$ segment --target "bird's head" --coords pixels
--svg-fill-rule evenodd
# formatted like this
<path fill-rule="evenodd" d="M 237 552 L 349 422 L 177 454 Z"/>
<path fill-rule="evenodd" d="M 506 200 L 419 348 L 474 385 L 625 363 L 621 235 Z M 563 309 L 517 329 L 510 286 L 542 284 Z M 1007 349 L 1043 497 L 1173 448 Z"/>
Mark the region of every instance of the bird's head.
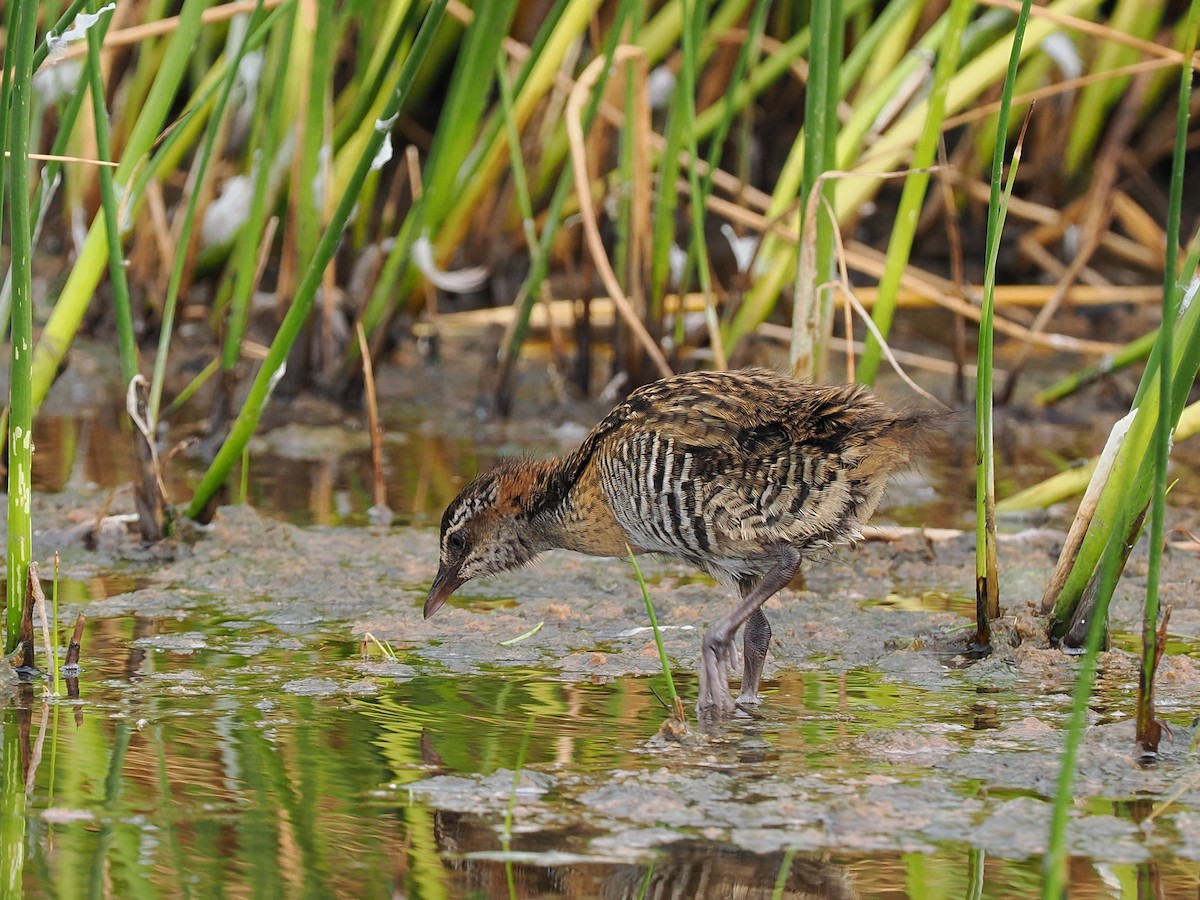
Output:
<path fill-rule="evenodd" d="M 538 539 L 540 530 L 533 520 L 538 490 L 540 465 L 526 461 L 518 463 L 507 463 L 477 478 L 467 486 L 446 509 L 441 522 L 439 568 L 424 605 L 424 617 L 429 618 L 462 585 L 472 579 L 507 571 L 529 563 L 546 545 Z"/>

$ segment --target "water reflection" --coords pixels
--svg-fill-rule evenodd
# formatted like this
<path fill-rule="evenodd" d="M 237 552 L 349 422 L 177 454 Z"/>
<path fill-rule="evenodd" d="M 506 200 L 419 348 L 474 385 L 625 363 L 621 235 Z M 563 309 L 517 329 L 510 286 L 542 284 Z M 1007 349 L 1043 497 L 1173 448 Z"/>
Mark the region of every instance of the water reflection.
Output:
<path fill-rule="evenodd" d="M 352 425 L 290 425 L 269 433 L 251 446 L 246 501 L 261 511 L 301 525 L 368 525 L 367 511 L 373 506 L 371 453 L 363 432 Z M 396 512 L 398 524 L 436 524 L 446 504 L 456 495 L 464 480 L 482 468 L 492 466 L 501 443 L 499 431 L 482 450 L 476 435 L 437 435 L 411 422 L 393 425 L 384 444 L 384 464 L 388 489 L 387 505 Z M 114 491 L 131 480 L 131 444 L 127 423 L 117 407 L 95 409 L 75 416 L 40 416 L 35 426 L 36 455 L 32 477 L 34 491 L 50 494 L 77 491 Z M 186 500 L 205 469 L 205 461 L 183 452 L 172 456 L 163 473 L 169 498 L 176 503 Z M 508 451 L 550 452 L 555 448 L 544 436 L 533 435 L 529 442 Z M 232 486 L 244 482 L 239 468 L 231 479 Z"/>
<path fill-rule="evenodd" d="M 367 525 L 373 503 L 370 447 L 358 417 L 323 408 L 297 412 L 297 418 L 313 422 L 291 421 L 272 430 L 266 427 L 250 446 L 248 478 L 235 469 L 226 501 L 240 501 L 237 485 L 247 485 L 246 501 L 262 512 L 302 525 Z M 564 449 L 547 421 L 476 423 L 478 427 L 444 431 L 432 429 L 410 412 L 391 415 L 385 427 L 384 456 L 388 506 L 395 512 L 398 524 L 436 525 L 445 506 L 474 473 L 492 467 L 501 456 L 517 454 L 547 455 Z M 116 490 L 131 480 L 131 440 L 122 408 L 117 405 L 91 408 L 75 415 L 40 416 L 35 426 L 34 490 L 45 493 Z M 970 498 L 958 494 L 968 460 L 948 450 L 934 455 L 939 461 L 938 469 L 896 480 L 888 494 L 886 519 L 900 525 L 917 525 L 932 521 L 954 524 L 970 509 Z M 205 470 L 205 462 L 186 451 L 172 454 L 163 475 L 170 500 L 183 503 Z M 174 423 L 170 442 L 185 442 L 202 431 L 203 423 Z"/>
<path fill-rule="evenodd" d="M 15 888 L 31 896 L 129 896 L 580 897 L 741 897 L 964 896 L 978 879 L 995 888 L 979 896 L 1031 896 L 1038 891 L 1039 861 L 992 859 L 956 840 L 869 852 L 788 852 L 787 842 L 811 836 L 810 811 L 756 826 L 752 806 L 795 777 L 848 802 L 843 785 L 902 784 L 920 771 L 854 752 L 863 734 L 936 722 L 970 742 L 980 721 L 979 695 L 969 689 L 957 700 L 867 672 L 797 673 L 769 685 L 773 717 L 739 723 L 697 757 L 649 741 L 664 716 L 647 678 L 596 683 L 529 669 L 451 678 L 418 659 L 363 661 L 357 643 L 332 635 L 286 636 L 263 622 L 198 615 L 182 619 L 100 619 L 88 625 L 80 702 L 45 702 L 41 684 L 22 684 L 3 712 L 3 798 L 0 851 Z M 606 785 L 628 784 L 632 776 L 651 786 L 681 778 L 704 814 L 739 818 L 737 803 L 748 803 L 745 826 L 761 828 L 762 852 L 728 841 L 729 825 L 688 836 L 665 811 L 647 813 L 654 788 L 622 827 L 604 802 Z M 1163 858 L 1141 865 L 1076 864 L 1078 896 L 1094 896 L 1112 877 L 1165 897 L 1195 880 L 1188 864 Z M 1107 805 L 1102 812 L 1136 820 L 1144 807 Z"/>

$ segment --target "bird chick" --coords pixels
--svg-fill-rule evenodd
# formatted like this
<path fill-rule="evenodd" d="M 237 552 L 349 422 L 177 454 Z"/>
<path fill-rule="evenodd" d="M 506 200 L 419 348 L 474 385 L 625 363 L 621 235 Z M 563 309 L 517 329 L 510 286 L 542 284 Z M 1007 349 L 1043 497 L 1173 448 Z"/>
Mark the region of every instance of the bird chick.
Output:
<path fill-rule="evenodd" d="M 758 703 L 758 689 L 772 631 L 761 605 L 793 579 L 805 555 L 855 540 L 882 497 L 887 477 L 910 461 L 930 416 L 921 410 L 892 411 L 861 385 L 807 385 L 766 369 L 697 373 L 669 377 L 634 391 L 590 432 L 575 452 L 553 460 L 509 460 L 472 481 L 447 508 L 441 522 L 440 564 L 423 609 L 428 619 L 464 582 L 523 566 L 548 549 L 566 549 L 597 556 L 625 556 L 628 549 L 678 558 L 707 573 L 740 598 L 732 611 L 709 627 L 702 640 L 697 709 L 724 712 Z M 727 670 L 738 665 L 733 639 L 743 624 L 743 679 L 736 705 L 728 689 Z"/>

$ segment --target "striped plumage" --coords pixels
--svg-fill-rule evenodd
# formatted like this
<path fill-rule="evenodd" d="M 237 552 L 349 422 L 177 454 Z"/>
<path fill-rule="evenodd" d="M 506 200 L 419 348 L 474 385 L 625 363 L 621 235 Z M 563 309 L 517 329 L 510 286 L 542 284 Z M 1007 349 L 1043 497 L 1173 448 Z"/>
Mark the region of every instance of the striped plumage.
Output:
<path fill-rule="evenodd" d="M 732 638 L 745 623 L 745 667 L 739 704 L 754 704 L 771 631 L 760 605 L 792 579 L 804 554 L 853 540 L 881 499 L 887 476 L 907 463 L 927 415 L 919 411 L 893 412 L 860 385 L 812 386 L 761 369 L 720 373 L 702 372 L 666 378 L 635 391 L 592 430 L 576 452 L 555 460 L 510 460 L 476 479 L 448 506 L 442 521 L 440 567 L 423 610 L 427 618 L 466 580 L 522 566 L 547 549 L 562 548 L 600 556 L 625 556 L 627 544 L 637 552 L 661 553 L 687 561 L 738 593 L 742 601 L 707 631 L 702 646 L 699 708 L 732 709 L 725 668 L 737 664 Z"/>

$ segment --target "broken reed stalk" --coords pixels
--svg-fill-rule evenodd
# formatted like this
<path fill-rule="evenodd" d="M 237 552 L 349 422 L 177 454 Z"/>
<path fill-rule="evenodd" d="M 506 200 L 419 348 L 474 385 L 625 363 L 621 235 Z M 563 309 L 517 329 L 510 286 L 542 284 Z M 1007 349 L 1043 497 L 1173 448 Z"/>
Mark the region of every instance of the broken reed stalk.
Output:
<path fill-rule="evenodd" d="M 1098 462 L 1098 458 L 1094 457 L 1083 465 L 1068 469 L 1004 499 L 996 505 L 1001 513 L 1047 507 L 1084 491 L 1090 483 L 1090 478 Z M 1184 409 L 1174 433 L 1174 439 L 1178 442 L 1190 437 L 1200 431 L 1200 400 Z"/>
<path fill-rule="evenodd" d="M 162 466 L 158 455 L 154 427 L 148 418 L 147 383 L 143 375 L 136 373 L 127 382 L 126 411 L 132 426 L 132 436 L 137 474 L 132 485 L 135 504 L 138 514 L 139 529 L 144 541 L 159 542 L 165 537 L 170 526 L 170 509 L 162 476 Z M 111 502 L 111 494 L 106 503 Z"/>
<path fill-rule="evenodd" d="M 1143 636 L 1143 665 L 1139 672 L 1136 730 L 1135 739 L 1139 747 L 1143 764 L 1157 760 L 1159 743 L 1164 729 L 1162 723 L 1155 717 L 1155 677 L 1165 651 L 1169 623 L 1172 607 L 1168 606 L 1163 611 L 1160 623 L 1148 642 Z"/>
<path fill-rule="evenodd" d="M 86 618 L 84 614 L 78 613 L 63 666 L 71 674 L 77 675 L 78 673 L 82 634 Z"/>
<path fill-rule="evenodd" d="M 27 580 L 20 621 L 19 637 L 20 645 L 20 659 L 17 668 L 32 671 L 36 669 L 35 656 L 35 632 L 33 624 L 33 613 L 35 602 L 33 590 L 31 582 L 36 581 L 36 563 L 30 563 L 27 573 Z"/>
<path fill-rule="evenodd" d="M 67 695 L 68 699 L 79 699 L 79 677 L 80 667 L 79 662 L 83 629 L 86 620 L 84 614 L 78 613 L 62 669 L 66 681 Z M 77 724 L 83 711 L 77 708 L 76 713 Z"/>
<path fill-rule="evenodd" d="M 120 225 L 118 202 L 113 173 L 107 166 L 101 166 L 98 171 L 110 279 L 116 323 L 122 379 L 128 390 L 133 391 L 132 383 L 139 374 L 138 355 Z M 131 429 L 133 465 L 139 476 L 134 481 L 134 496 L 143 540 L 157 542 L 165 537 L 168 519 L 167 500 L 158 476 L 154 446 L 140 428 Z M 106 16 L 87 31 L 89 92 L 91 96 L 97 153 L 103 161 L 111 157 L 109 117 L 101 70 L 100 50 L 111 16 Z M 144 421 L 145 405 L 139 395 L 140 410 Z M 131 419 L 136 424 L 138 420 L 131 412 Z"/>
<path fill-rule="evenodd" d="M 46 599 L 40 583 L 39 568 L 37 562 L 30 562 L 28 574 L 28 591 L 33 600 L 32 614 L 39 618 L 42 634 L 45 663 L 52 671 L 56 669 L 55 654 L 52 648 L 50 627 L 46 609 Z"/>
<path fill-rule="evenodd" d="M 385 516 L 390 522 L 391 516 L 387 504 L 387 496 L 386 481 L 383 470 L 382 429 L 380 423 L 371 356 L 362 322 L 358 321 L 355 326 L 361 354 L 368 419 L 371 443 L 373 478 L 373 502 L 372 513 L 381 518 Z"/>
<path fill-rule="evenodd" d="M 1045 859 L 1044 897 L 1057 899 L 1065 893 L 1068 882 L 1066 831 L 1072 801 L 1074 773 L 1097 668 L 1097 658 L 1110 603 L 1126 554 L 1124 547 L 1138 531 L 1134 523 L 1149 501 L 1148 482 L 1154 478 L 1154 458 L 1147 456 L 1149 430 L 1155 428 L 1158 416 L 1172 416 L 1172 425 L 1181 411 L 1200 364 L 1200 346 L 1180 338 L 1194 334 L 1199 307 L 1193 305 L 1181 318 L 1173 349 L 1180 357 L 1174 373 L 1163 370 L 1158 349 L 1153 352 L 1133 404 L 1137 411 L 1119 461 L 1096 513 L 1096 521 L 1108 527 L 1090 530 L 1066 585 L 1055 604 L 1054 633 L 1062 633 L 1059 624 L 1069 617 L 1085 588 L 1096 579 L 1095 604 L 1075 688 L 1054 801 L 1049 844 Z M 1154 378 L 1173 379 L 1169 405 L 1161 406 L 1162 393 L 1151 389 Z M 1184 271 L 1194 272 L 1200 259 L 1200 232 L 1194 240 Z M 1193 0 L 1189 23 L 1193 36 L 1200 0 Z M 1168 276 L 1166 285 L 1171 294 L 1182 293 L 1183 288 Z M 1182 77 L 1190 88 L 1190 69 Z M 1128 461 L 1124 471 L 1120 471 L 1120 460 Z M 1112 502 L 1106 506 L 1103 498 L 1111 496 Z"/>

